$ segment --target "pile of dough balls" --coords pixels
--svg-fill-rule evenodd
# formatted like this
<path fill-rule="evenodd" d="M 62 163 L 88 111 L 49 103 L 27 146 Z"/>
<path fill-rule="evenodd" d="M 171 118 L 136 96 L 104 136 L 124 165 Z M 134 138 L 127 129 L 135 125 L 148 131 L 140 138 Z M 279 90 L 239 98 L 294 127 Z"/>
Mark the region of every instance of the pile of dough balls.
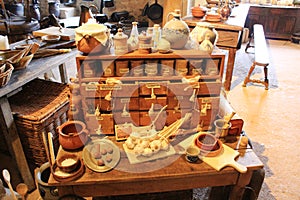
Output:
<path fill-rule="evenodd" d="M 131 150 L 138 156 L 143 155 L 141 156 L 149 157 L 157 153 L 162 150 L 166 151 L 169 149 L 169 145 L 168 141 L 164 138 L 157 134 L 155 137 L 149 138 L 139 138 L 131 136 L 129 136 L 125 142 L 126 147 Z"/>

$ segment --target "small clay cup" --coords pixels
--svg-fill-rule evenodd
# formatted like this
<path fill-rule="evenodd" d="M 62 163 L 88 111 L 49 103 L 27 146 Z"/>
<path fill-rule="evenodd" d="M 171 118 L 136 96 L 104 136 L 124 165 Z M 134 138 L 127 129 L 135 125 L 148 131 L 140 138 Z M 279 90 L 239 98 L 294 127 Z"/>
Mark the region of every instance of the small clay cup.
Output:
<path fill-rule="evenodd" d="M 187 148 L 186 151 L 186 155 L 185 157 L 187 161 L 192 163 L 197 162 L 198 158 L 199 159 L 200 149 L 194 146 L 191 146 Z"/>

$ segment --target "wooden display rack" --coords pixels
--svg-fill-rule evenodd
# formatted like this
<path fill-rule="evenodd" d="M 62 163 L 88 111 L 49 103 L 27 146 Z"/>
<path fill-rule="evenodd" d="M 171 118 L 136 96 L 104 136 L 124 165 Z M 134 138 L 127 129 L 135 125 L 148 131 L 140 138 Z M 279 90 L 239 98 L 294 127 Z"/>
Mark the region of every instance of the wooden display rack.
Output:
<path fill-rule="evenodd" d="M 219 109 L 220 93 L 222 85 L 221 81 L 223 73 L 225 55 L 217 49 L 211 54 L 202 51 L 192 50 L 174 50 L 172 53 L 164 54 L 158 52 L 149 54 L 141 54 L 136 51 L 119 56 L 115 55 L 90 55 L 86 56 L 79 54 L 76 57 L 78 77 L 82 106 L 77 106 L 82 113 L 87 127 L 91 133 L 97 132 L 111 135 L 114 134 L 114 125 L 128 123 L 132 123 L 137 126 L 145 126 L 150 124 L 154 117 L 162 107 L 167 106 L 166 111 L 160 118 L 155 125 L 156 129 L 162 129 L 165 125 L 169 125 L 181 118 L 188 112 L 192 112 L 192 119 L 182 125 L 182 128 L 189 129 L 199 127 L 203 130 L 207 130 L 211 129 L 212 124 L 215 119 Z M 138 62 L 142 63 L 136 66 Z"/>

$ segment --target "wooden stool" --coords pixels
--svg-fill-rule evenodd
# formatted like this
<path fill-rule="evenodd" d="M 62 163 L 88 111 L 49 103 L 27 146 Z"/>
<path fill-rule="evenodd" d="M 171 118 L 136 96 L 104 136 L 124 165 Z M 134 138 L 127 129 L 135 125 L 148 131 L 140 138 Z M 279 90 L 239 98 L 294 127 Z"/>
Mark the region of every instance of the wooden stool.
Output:
<path fill-rule="evenodd" d="M 268 70 L 269 60 L 268 49 L 266 43 L 263 27 L 261 24 L 255 24 L 253 28 L 253 32 L 252 37 L 254 38 L 255 58 L 255 59 L 249 70 L 248 74 L 244 81 L 243 87 L 246 87 L 247 83 L 251 82 L 256 83 L 260 83 L 264 85 L 266 90 L 268 90 L 269 83 L 268 78 Z M 264 68 L 264 81 L 252 79 L 250 77 L 255 67 L 256 66 L 263 66 Z M 249 47 L 253 47 L 250 44 L 251 40 L 252 39 L 250 39 L 245 50 L 246 52 Z"/>

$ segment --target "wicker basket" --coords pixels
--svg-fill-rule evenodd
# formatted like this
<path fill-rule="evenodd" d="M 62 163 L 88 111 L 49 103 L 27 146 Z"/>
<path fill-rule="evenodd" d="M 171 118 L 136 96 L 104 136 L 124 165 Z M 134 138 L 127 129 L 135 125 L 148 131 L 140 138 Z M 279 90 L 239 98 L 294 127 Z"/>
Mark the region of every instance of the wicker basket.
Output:
<path fill-rule="evenodd" d="M 11 77 L 12 73 L 14 69 L 13 65 L 9 63 L 5 63 L 7 64 L 3 64 L 0 68 L 1 71 L 4 71 L 0 73 L 0 87 L 5 86 L 7 84 Z"/>
<path fill-rule="evenodd" d="M 57 152 L 59 146 L 58 135 L 55 128 L 67 121 L 67 114 L 69 107 L 69 101 L 68 96 L 69 90 L 68 85 L 39 79 L 36 79 L 23 86 L 23 90 L 10 97 L 9 100 L 19 135 L 28 163 L 33 164 L 37 167 L 48 161 L 43 142 L 43 134 L 50 132 L 53 134 L 53 139 L 55 151 Z"/>

